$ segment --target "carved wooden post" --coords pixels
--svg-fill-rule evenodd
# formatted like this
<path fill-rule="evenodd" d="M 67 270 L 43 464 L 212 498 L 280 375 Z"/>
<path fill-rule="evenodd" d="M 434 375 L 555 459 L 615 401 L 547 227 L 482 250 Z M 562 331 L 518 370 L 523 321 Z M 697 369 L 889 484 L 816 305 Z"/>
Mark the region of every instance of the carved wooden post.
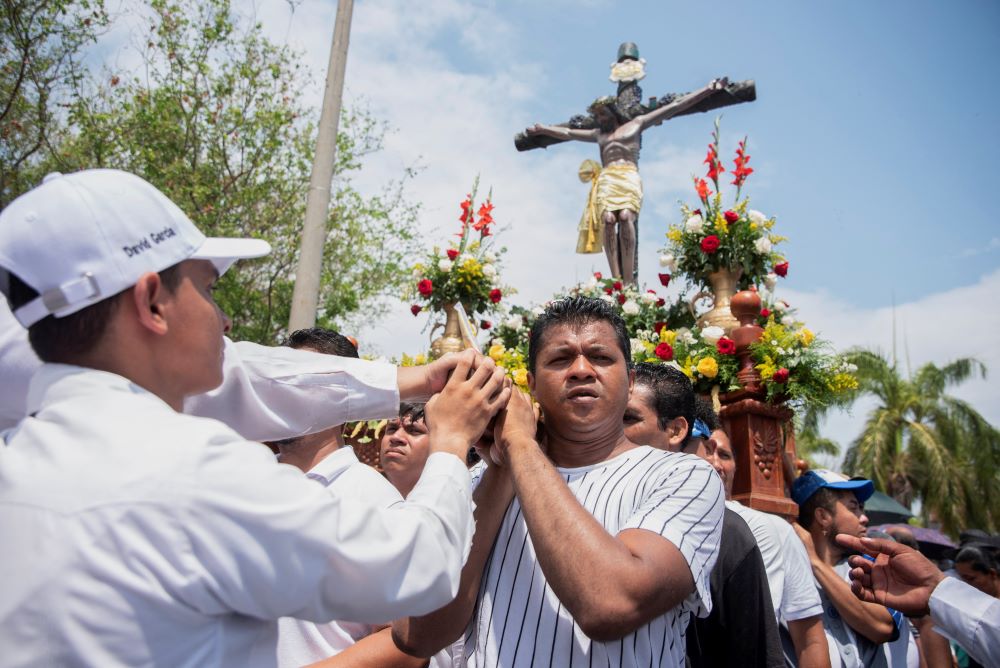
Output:
<path fill-rule="evenodd" d="M 792 411 L 785 406 L 766 403 L 760 376 L 753 364 L 749 349 L 750 344 L 759 339 L 763 331 L 756 323 L 761 303 L 756 291 L 746 290 L 734 296 L 731 303 L 731 310 L 741 324 L 731 332 L 740 362 L 738 377 L 743 389 L 721 396 L 720 417 L 731 438 L 736 464 L 736 471 L 733 486 L 733 498 L 752 508 L 789 517 L 797 516 L 797 506 L 786 494 L 786 450 L 794 457 L 794 438 L 791 432 Z"/>

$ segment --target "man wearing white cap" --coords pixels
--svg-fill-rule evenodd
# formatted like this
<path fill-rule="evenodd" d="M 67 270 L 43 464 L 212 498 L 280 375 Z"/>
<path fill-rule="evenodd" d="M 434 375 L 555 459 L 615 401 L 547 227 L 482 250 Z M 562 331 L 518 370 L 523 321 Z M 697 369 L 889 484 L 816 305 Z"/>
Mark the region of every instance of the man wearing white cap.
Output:
<path fill-rule="evenodd" d="M 270 453 L 219 422 L 178 414 L 188 396 L 211 390 L 222 381 L 223 335 L 230 325 L 210 296 L 216 280 L 236 259 L 263 256 L 269 247 L 260 240 L 206 239 L 172 202 L 140 178 L 110 169 L 53 177 L 0 212 L 0 287 L 44 364 L 33 376 L 27 396 L 28 418 L 3 435 L 0 463 L 0 561 L 6 582 L 0 593 L 0 640 L 4 665 L 247 665 L 253 646 L 274 646 L 277 618 L 380 620 L 432 610 L 453 598 L 472 532 L 468 474 L 461 458 L 509 394 L 498 371 L 470 355 L 460 357 L 439 401 L 455 402 L 454 419 L 430 424 L 432 456 L 408 501 L 389 509 L 374 508 L 363 500 L 338 498 L 289 467 L 275 465 Z M 368 405 L 398 401 L 399 393 L 391 380 Z"/>

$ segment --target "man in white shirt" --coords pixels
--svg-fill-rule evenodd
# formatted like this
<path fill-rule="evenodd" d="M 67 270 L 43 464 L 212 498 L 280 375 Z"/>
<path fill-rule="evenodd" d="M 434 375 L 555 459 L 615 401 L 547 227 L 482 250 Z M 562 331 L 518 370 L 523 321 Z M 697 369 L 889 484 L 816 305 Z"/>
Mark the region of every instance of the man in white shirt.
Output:
<path fill-rule="evenodd" d="M 461 419 L 441 421 L 421 483 L 406 503 L 389 509 L 374 508 L 364 500 L 337 498 L 289 467 L 276 466 L 269 451 L 218 422 L 178 414 L 186 397 L 210 390 L 222 381 L 224 334 L 230 324 L 210 297 L 217 278 L 235 259 L 267 253 L 267 243 L 253 240 L 206 239 L 175 205 L 139 177 L 111 170 L 90 170 L 67 176 L 54 175 L 0 212 L 0 287 L 44 364 L 33 376 L 27 398 L 29 417 L 5 434 L 0 456 L 0 560 L 7 584 L 0 593 L 0 642 L 7 665 L 59 664 L 82 660 L 98 665 L 248 665 L 253 645 L 274 643 L 277 617 L 295 616 L 317 621 L 339 618 L 372 621 L 430 610 L 453 598 L 472 527 L 464 452 L 507 397 L 501 372 L 472 355 L 460 356 L 443 393 L 461 400 Z M 381 390 L 380 403 L 399 397 L 390 381 Z M 274 665 L 273 654 L 260 665 Z"/>
<path fill-rule="evenodd" d="M 536 416 L 527 397 L 517 392 L 498 418 L 489 459 L 504 464 L 486 466 L 475 490 L 477 531 L 456 602 L 434 614 L 393 624 L 394 638 L 406 652 L 427 656 L 467 631 L 465 643 L 469 666 L 549 665 L 554 666 L 684 666 L 684 632 L 692 615 L 707 615 L 711 602 L 707 579 L 716 560 L 725 498 L 721 482 L 709 465 L 698 458 L 633 444 L 623 434 L 622 420 L 632 383 L 628 337 L 621 317 L 603 300 L 573 298 L 554 302 L 533 325 L 529 347 L 529 385 L 544 418 L 544 436 L 536 435 Z"/>

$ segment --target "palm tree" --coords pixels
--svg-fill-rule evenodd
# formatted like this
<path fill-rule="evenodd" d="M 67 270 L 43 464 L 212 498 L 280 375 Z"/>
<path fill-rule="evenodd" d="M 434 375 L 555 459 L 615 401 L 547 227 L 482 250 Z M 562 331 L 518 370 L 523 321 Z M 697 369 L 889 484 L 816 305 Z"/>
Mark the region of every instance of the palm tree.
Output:
<path fill-rule="evenodd" d="M 869 394 L 879 402 L 868 416 L 862 433 L 848 448 L 844 463 L 845 471 L 872 479 L 879 488 L 907 507 L 919 498 L 924 518 L 937 520 L 946 532 L 954 534 L 969 526 L 995 532 L 1000 524 L 1000 433 L 969 404 L 946 393 L 947 389 L 975 376 L 986 378 L 986 367 L 973 358 L 958 359 L 940 368 L 932 363 L 925 364 L 909 377 L 903 377 L 895 365 L 878 352 L 858 349 L 848 353 L 848 359 L 858 367 L 859 395 Z"/>

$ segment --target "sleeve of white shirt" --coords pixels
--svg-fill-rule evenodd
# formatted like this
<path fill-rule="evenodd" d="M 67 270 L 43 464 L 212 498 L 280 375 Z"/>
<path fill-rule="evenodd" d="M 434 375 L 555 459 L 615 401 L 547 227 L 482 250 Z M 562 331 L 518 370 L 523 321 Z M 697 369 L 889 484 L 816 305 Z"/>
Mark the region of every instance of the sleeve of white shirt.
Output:
<path fill-rule="evenodd" d="M 28 385 L 31 377 L 41 364 L 28 342 L 27 331 L 16 320 L 10 310 L 6 299 L 0 296 L 0 431 L 14 426 L 24 418 L 26 413 L 26 401 Z"/>
<path fill-rule="evenodd" d="M 190 398 L 185 402 L 184 411 L 190 414 L 220 420 L 249 440 L 264 441 L 277 440 L 315 432 L 352 421 L 392 417 L 398 413 L 399 399 L 395 367 L 389 364 L 329 355 L 283 347 L 268 347 L 248 342 L 234 343 L 226 338 L 222 386 L 210 392 Z"/>
<path fill-rule="evenodd" d="M 695 585 L 695 591 L 681 604 L 683 609 L 692 611 L 699 617 L 707 616 L 711 609 L 709 578 L 718 556 L 721 535 L 725 496 L 721 480 L 712 467 L 705 461 L 692 456 L 684 456 L 677 464 L 656 475 L 661 479 L 649 485 L 650 492 L 621 529 L 640 528 L 660 534 L 678 548 L 688 563 Z"/>
<path fill-rule="evenodd" d="M 181 492 L 177 519 L 188 542 L 185 558 L 192 576 L 180 596 L 188 604 L 209 615 L 232 611 L 264 619 L 287 616 L 322 622 L 335 619 L 374 623 L 403 616 L 426 614 L 451 601 L 457 593 L 461 569 L 469 551 L 473 529 L 469 475 L 463 463 L 452 454 L 432 453 L 420 478 L 407 500 L 388 507 L 362 498 L 349 498 L 308 479 L 293 467 L 277 465 L 263 447 L 220 438 L 208 448 L 204 460 L 193 466 L 189 485 Z"/>
<path fill-rule="evenodd" d="M 987 666 L 1000 666 L 1000 600 L 985 593 L 953 577 L 945 577 L 932 592 L 929 603 L 931 619 L 937 627 L 962 647 L 976 661 Z"/>
<path fill-rule="evenodd" d="M 781 613 L 784 621 L 793 621 L 823 614 L 822 605 L 807 552 L 802 542 L 795 534 L 791 525 L 779 518 L 775 524 L 780 532 L 782 544 L 782 557 L 784 561 L 784 583 L 781 606 Z"/>

